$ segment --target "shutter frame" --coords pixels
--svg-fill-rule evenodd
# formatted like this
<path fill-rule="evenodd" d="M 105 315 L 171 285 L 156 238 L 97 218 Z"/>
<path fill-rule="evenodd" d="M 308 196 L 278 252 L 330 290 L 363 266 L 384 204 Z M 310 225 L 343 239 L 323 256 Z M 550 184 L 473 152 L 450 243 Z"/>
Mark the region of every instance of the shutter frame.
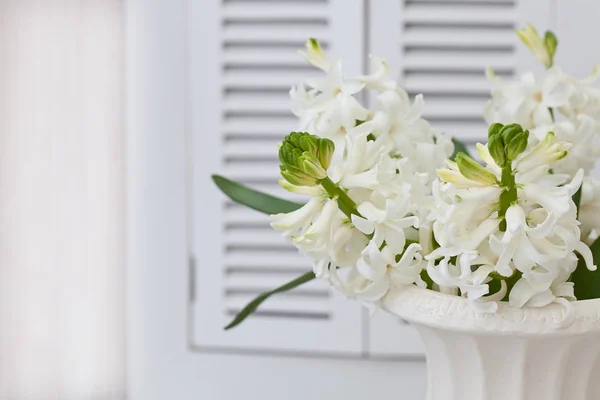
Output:
<path fill-rule="evenodd" d="M 297 122 L 289 110 L 288 90 L 291 85 L 318 72 L 309 68 L 296 52 L 311 35 L 323 40 L 330 56 L 343 58 L 345 70 L 360 72 L 363 49 L 362 0 L 325 0 L 306 3 L 284 1 L 278 2 L 230 1 L 209 0 L 193 10 L 195 23 L 190 28 L 190 117 L 192 173 L 191 207 L 193 216 L 191 248 L 196 259 L 195 297 L 190 309 L 191 341 L 194 348 L 351 355 L 361 355 L 362 311 L 360 305 L 332 292 L 323 282 L 314 281 L 294 291 L 270 299 L 259 308 L 259 313 L 231 331 L 222 331 L 235 312 L 262 291 L 290 280 L 310 269 L 310 261 L 296 251 L 290 243 L 269 227 L 267 217 L 232 203 L 210 182 L 209 174 L 214 171 L 258 189 L 296 201 L 308 201 L 302 197 L 288 194 L 278 187 L 277 143 L 286 133 L 295 129 Z"/>

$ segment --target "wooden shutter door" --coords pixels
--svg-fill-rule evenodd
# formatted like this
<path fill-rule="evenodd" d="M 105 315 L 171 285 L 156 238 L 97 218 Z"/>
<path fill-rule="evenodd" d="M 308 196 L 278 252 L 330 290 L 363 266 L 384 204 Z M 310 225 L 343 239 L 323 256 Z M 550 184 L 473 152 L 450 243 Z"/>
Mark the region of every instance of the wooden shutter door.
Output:
<path fill-rule="evenodd" d="M 209 179 L 209 173 L 220 173 L 254 188 L 297 201 L 307 200 L 286 193 L 278 185 L 277 143 L 298 124 L 291 112 L 288 94 L 290 86 L 319 73 L 297 54 L 309 37 L 318 37 L 330 55 L 343 57 L 346 69 L 357 74 L 362 66 L 362 2 L 358 0 L 273 1 L 233 0 L 204 0 L 194 16 L 190 34 L 190 101 L 191 146 L 193 177 L 190 205 L 194 216 L 191 248 L 195 259 L 195 285 L 192 306 L 192 341 L 195 346 L 274 351 L 286 350 L 303 352 L 361 354 L 361 307 L 334 294 L 325 284 L 316 281 L 271 299 L 260 307 L 259 311 L 236 329 L 224 333 L 223 326 L 248 302 L 258 294 L 292 279 L 311 268 L 309 261 L 269 226 L 266 216 L 233 203 L 220 194 Z"/>

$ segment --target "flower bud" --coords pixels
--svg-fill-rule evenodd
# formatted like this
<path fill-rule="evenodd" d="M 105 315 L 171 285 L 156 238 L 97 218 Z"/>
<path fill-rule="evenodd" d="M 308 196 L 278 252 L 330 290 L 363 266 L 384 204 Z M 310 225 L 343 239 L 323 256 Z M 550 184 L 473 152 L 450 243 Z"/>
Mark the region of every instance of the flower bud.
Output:
<path fill-rule="evenodd" d="M 322 167 L 325 169 L 329 168 L 331 161 L 335 148 L 334 143 L 330 140 L 320 140 L 318 148 L 318 157 Z"/>
<path fill-rule="evenodd" d="M 279 149 L 280 168 L 282 177 L 292 184 L 299 186 L 314 186 L 327 176 L 327 169 L 330 164 L 332 155 L 335 148 L 333 142 L 327 139 L 321 138 L 317 136 L 302 132 L 291 132 L 284 140 Z"/>
<path fill-rule="evenodd" d="M 307 52 L 299 51 L 299 54 L 310 64 L 322 70 L 327 72 L 330 68 L 331 64 L 329 60 L 323 50 L 318 40 L 314 38 L 311 38 L 307 40 L 305 47 Z"/>
<path fill-rule="evenodd" d="M 513 161 L 520 154 L 526 149 L 528 141 L 529 131 L 525 131 L 521 132 L 514 136 L 511 140 L 506 146 L 506 156 L 509 161 Z"/>
<path fill-rule="evenodd" d="M 502 140 L 502 142 L 505 146 L 518 134 L 522 132 L 523 132 L 523 128 L 518 124 L 508 124 L 510 125 L 505 125 L 499 132 L 499 134 Z"/>
<path fill-rule="evenodd" d="M 287 181 L 293 185 L 298 186 L 315 186 L 319 183 L 315 178 L 308 175 L 297 169 L 291 168 L 285 169 L 280 165 L 280 172 L 282 177 Z"/>
<path fill-rule="evenodd" d="M 474 160 L 474 159 L 464 153 L 459 152 L 456 157 L 456 163 L 461 174 L 468 179 L 479 183 L 488 186 L 495 184 L 497 181 L 496 176 Z"/>
<path fill-rule="evenodd" d="M 558 44 L 558 40 L 556 36 L 553 32 L 549 31 L 546 31 L 545 34 L 544 40 L 545 46 L 547 50 L 551 65 L 552 65 L 554 56 L 556 52 L 556 49 Z"/>
<path fill-rule="evenodd" d="M 557 47 L 558 41 L 555 35 L 550 31 L 546 31 L 544 38 L 542 38 L 531 24 L 528 24 L 525 28 L 519 29 L 516 32 L 521 41 L 527 46 L 536 59 L 542 63 L 549 69 L 553 64 L 553 58 Z"/>
<path fill-rule="evenodd" d="M 504 125 L 500 123 L 495 123 L 491 125 L 490 125 L 488 129 L 488 140 L 492 138 L 492 136 L 493 136 L 497 135 Z"/>
<path fill-rule="evenodd" d="M 298 166 L 299 164 L 301 170 L 311 176 L 319 180 L 324 179 L 327 175 L 327 171 L 321 166 L 320 162 L 316 156 L 308 152 L 304 152 L 298 161 Z"/>
<path fill-rule="evenodd" d="M 502 168 L 506 165 L 506 157 L 504 148 L 501 137 L 499 135 L 491 136 L 488 142 L 488 149 L 492 157 L 498 166 Z"/>

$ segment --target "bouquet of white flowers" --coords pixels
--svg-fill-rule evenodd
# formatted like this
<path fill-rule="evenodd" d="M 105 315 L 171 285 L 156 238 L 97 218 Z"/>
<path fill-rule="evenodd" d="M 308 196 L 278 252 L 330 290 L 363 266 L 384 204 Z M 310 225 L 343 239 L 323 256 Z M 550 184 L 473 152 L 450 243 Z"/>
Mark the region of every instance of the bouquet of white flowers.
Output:
<path fill-rule="evenodd" d="M 314 38 L 309 40 L 302 55 L 310 64 L 323 71 L 322 79 L 308 80 L 291 89 L 292 110 L 299 119 L 298 131 L 285 136 L 279 148 L 281 186 L 291 192 L 305 194 L 309 199 L 303 206 L 251 190 L 217 175 L 214 182 L 235 201 L 271 214 L 271 224 L 312 261 L 313 270 L 251 302 L 227 328 L 237 325 L 272 294 L 288 290 L 317 277 L 350 297 L 377 305 L 390 290 L 402 290 L 407 284 L 468 298 L 477 312 L 494 313 L 502 300 L 514 307 L 541 307 L 557 302 L 566 308 L 563 326 L 571 323 L 571 300 L 600 297 L 600 283 L 593 260 L 600 256 L 600 213 L 600 182 L 588 176 L 600 154 L 596 141 L 600 132 L 600 91 L 591 86 L 595 77 L 579 80 L 568 75 L 552 64 L 558 41 L 550 31 L 542 39 L 531 25 L 516 32 L 547 69 L 542 75 L 524 74 L 519 81 L 504 84 L 489 70 L 488 75 L 492 85 L 491 98 L 483 114 L 489 125 L 487 144 L 477 144 L 478 161 L 469 155 L 464 145 L 432 127 L 421 115 L 425 103 L 421 94 L 412 99 L 388 74 L 388 66 L 383 58 L 372 57 L 373 75 L 344 78 L 341 60 L 331 61 Z M 365 89 L 374 92 L 376 107 L 370 110 L 359 102 L 356 95 Z"/>

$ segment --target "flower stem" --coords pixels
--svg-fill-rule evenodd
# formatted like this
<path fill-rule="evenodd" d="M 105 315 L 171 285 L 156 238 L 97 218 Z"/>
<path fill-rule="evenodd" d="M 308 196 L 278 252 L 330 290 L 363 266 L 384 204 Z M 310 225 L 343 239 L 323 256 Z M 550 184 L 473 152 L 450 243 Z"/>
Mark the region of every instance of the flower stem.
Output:
<path fill-rule="evenodd" d="M 332 199 L 337 199 L 340 210 L 349 218 L 353 215 L 361 216 L 357 209 L 356 203 L 348 196 L 346 192 L 342 189 L 328 177 L 326 177 L 319 182 L 325 190 Z"/>
<path fill-rule="evenodd" d="M 513 203 L 517 202 L 518 198 L 516 184 L 515 179 L 510 163 L 502 169 L 502 173 L 501 186 L 503 187 L 503 191 L 500 195 L 500 209 L 498 215 L 502 220 L 499 227 L 502 232 L 506 231 L 507 224 L 505 219 L 506 213 L 508 209 Z"/>

